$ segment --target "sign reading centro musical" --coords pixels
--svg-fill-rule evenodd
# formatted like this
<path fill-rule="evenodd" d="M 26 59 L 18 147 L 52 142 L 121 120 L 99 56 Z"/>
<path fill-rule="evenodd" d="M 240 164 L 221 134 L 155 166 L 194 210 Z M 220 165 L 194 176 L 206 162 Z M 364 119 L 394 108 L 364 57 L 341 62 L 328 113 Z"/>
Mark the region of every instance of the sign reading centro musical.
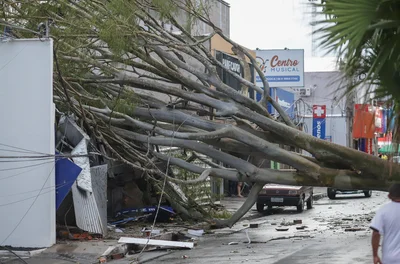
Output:
<path fill-rule="evenodd" d="M 267 80 L 272 86 L 277 87 L 304 87 L 304 50 L 300 49 L 296 49 L 294 50 L 256 50 L 256 58 L 257 62 L 264 74 Z M 257 74 L 256 78 L 256 82 L 260 85 L 261 79 Z"/>

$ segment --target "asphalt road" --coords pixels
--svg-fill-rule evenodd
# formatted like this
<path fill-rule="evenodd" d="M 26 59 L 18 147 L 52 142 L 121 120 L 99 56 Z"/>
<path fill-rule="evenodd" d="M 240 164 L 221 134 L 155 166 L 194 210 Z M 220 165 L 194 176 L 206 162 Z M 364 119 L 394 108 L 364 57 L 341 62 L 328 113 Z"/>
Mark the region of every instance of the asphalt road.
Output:
<path fill-rule="evenodd" d="M 324 198 L 316 202 L 314 208 L 298 214 L 294 208 L 277 208 L 272 215 L 262 215 L 258 218 L 239 223 L 231 229 L 220 230 L 213 235 L 202 237 L 195 248 L 191 250 L 178 250 L 155 260 L 147 262 L 152 264 L 165 262 L 170 263 L 230 263 L 302 264 L 310 263 L 317 264 L 357 264 L 372 263 L 369 223 L 377 209 L 388 201 L 387 194 L 382 192 L 374 192 L 372 198 L 365 198 L 361 195 L 355 196 L 341 196 L 336 200 L 331 200 Z M 259 227 L 247 229 L 248 238 L 252 241 L 249 245 L 244 226 L 249 223 L 259 223 Z M 294 220 L 303 220 L 301 225 L 291 225 Z M 289 231 L 276 231 L 277 227 L 287 227 Z M 299 230 L 295 228 L 302 225 L 307 227 L 303 230 Z M 237 245 L 227 245 L 231 242 L 237 242 Z"/>

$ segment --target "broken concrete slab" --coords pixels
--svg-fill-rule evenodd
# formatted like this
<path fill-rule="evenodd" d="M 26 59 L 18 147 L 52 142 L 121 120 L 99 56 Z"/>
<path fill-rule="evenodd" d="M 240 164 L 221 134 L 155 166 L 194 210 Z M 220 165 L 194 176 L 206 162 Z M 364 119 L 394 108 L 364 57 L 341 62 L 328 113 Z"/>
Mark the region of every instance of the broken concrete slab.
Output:
<path fill-rule="evenodd" d="M 191 235 L 199 237 L 203 235 L 204 231 L 205 230 L 200 230 L 188 229 L 188 234 Z"/>
<path fill-rule="evenodd" d="M 135 244 L 147 245 L 158 246 L 177 247 L 180 248 L 188 248 L 190 249 L 194 247 L 194 243 L 192 242 L 169 241 L 165 240 L 159 240 L 142 238 L 126 237 L 121 237 L 118 241 L 118 243 Z"/>
<path fill-rule="evenodd" d="M 110 259 L 115 259 L 115 256 L 120 256 L 118 255 L 124 256 L 128 252 L 128 248 L 126 244 L 121 244 L 119 245 L 113 246 L 109 246 L 105 252 L 101 255 L 100 259 L 100 263 L 103 263 Z"/>

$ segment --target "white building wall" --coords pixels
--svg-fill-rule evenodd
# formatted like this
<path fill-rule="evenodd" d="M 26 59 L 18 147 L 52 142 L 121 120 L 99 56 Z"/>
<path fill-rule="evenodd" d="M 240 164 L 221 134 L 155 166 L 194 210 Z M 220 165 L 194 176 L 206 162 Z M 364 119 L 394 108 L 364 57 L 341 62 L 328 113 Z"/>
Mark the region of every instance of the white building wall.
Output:
<path fill-rule="evenodd" d="M 53 67 L 53 40 L 28 39 L 30 40 L 14 40 L 7 42 L 0 42 L 0 150 L 0 245 L 19 247 L 47 247 L 55 244 L 55 165 L 54 158 L 37 159 L 29 158 L 13 158 L 9 156 L 21 156 L 54 155 L 55 150 L 54 127 L 54 110 L 52 85 Z"/>
<path fill-rule="evenodd" d="M 313 126 L 312 125 L 312 105 L 326 105 L 327 116 L 325 125 L 326 129 L 325 133 L 326 137 L 331 137 L 331 142 L 341 145 L 346 146 L 348 136 L 346 118 L 346 107 L 345 84 L 342 80 L 339 71 L 328 71 L 326 72 L 305 72 L 305 88 L 310 88 L 311 92 L 309 96 L 301 96 L 297 93 L 296 98 L 299 118 L 305 125 L 304 129 L 308 134 L 312 135 Z"/>

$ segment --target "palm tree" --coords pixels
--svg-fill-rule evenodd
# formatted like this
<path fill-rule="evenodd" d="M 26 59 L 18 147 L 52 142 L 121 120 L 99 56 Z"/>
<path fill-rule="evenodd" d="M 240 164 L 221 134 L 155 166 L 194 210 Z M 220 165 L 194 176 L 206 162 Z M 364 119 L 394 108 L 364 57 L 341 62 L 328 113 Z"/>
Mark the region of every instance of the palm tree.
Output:
<path fill-rule="evenodd" d="M 321 35 L 320 40 L 321 47 L 327 50 L 327 52 L 335 52 L 342 62 L 341 67 L 347 78 L 352 80 L 352 84 L 348 90 L 353 90 L 359 85 L 363 85 L 374 91 L 376 99 L 380 99 L 389 98 L 394 104 L 394 110 L 397 117 L 396 124 L 395 138 L 400 138 L 400 114 L 400 0 L 322 0 L 322 4 L 317 4 L 325 18 L 317 23 L 321 26 L 316 33 Z"/>
<path fill-rule="evenodd" d="M 377 86 L 377 96 L 381 97 L 389 95 L 397 102 L 400 102 L 400 0 L 354 0 L 350 1 L 346 0 L 322 0 L 322 3 L 317 5 L 322 8 L 321 13 L 325 16 L 324 20 L 317 22 L 322 26 L 316 31 L 321 35 L 320 39 L 322 47 L 329 52 L 335 52 L 344 62 L 343 69 L 347 76 L 355 80 L 355 85 L 362 83 Z"/>

